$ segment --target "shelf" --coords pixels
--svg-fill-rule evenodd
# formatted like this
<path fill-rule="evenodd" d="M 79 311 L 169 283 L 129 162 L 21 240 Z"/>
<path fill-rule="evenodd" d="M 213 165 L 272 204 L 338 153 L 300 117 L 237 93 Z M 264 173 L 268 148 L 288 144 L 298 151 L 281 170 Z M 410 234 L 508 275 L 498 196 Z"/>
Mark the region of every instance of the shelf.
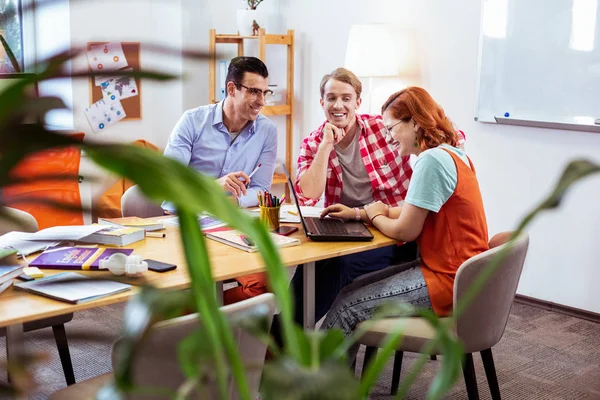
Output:
<path fill-rule="evenodd" d="M 287 182 L 287 178 L 285 174 L 277 174 L 277 173 L 273 175 L 272 184 L 286 184 Z"/>
<path fill-rule="evenodd" d="M 257 40 L 261 37 L 259 35 L 255 36 L 242 36 L 235 34 L 219 34 L 215 36 L 215 43 L 237 43 L 246 39 L 251 40 Z M 281 34 L 282 35 L 274 34 L 265 34 L 264 37 L 265 44 L 270 44 L 291 45 L 293 40 L 289 35 Z"/>
<path fill-rule="evenodd" d="M 273 106 L 264 106 L 261 111 L 262 114 L 266 116 L 275 115 L 290 115 L 291 113 L 291 107 L 288 105 L 277 105 Z"/>
<path fill-rule="evenodd" d="M 282 86 L 286 87 L 286 96 L 281 101 L 286 103 L 269 106 L 264 106 L 261 111 L 262 116 L 282 116 L 285 121 L 285 167 L 293 174 L 293 153 L 294 93 L 294 30 L 287 30 L 287 34 L 267 34 L 264 28 L 259 28 L 257 36 L 241 36 L 237 34 L 217 34 L 215 29 L 209 29 L 209 100 L 216 104 L 217 94 L 217 78 L 223 79 L 225 77 L 217 76 L 217 44 L 223 44 L 236 45 L 238 57 L 245 55 L 244 48 L 247 40 L 257 40 L 258 58 L 265 62 L 268 45 L 282 45 L 286 47 L 287 61 L 285 65 L 279 65 L 279 69 L 286 72 L 286 82 Z M 285 174 L 274 174 L 272 181 L 273 185 L 285 185 L 286 196 L 290 198 L 290 190 Z"/>
<path fill-rule="evenodd" d="M 291 113 L 291 107 L 288 105 L 278 105 L 274 106 L 264 106 L 261 111 L 261 112 L 264 116 L 283 115 L 290 115 Z M 212 100 L 213 105 L 214 104 L 219 103 L 216 101 Z"/>

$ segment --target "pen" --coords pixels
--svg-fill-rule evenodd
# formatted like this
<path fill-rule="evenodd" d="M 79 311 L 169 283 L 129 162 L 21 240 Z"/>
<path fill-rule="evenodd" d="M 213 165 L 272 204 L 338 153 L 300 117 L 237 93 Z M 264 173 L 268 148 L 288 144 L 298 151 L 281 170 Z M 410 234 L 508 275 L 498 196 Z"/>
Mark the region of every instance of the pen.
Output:
<path fill-rule="evenodd" d="M 297 216 L 298 214 L 298 213 L 294 211 L 288 210 L 287 212 L 290 214 Z"/>
<path fill-rule="evenodd" d="M 160 238 L 164 238 L 166 237 L 166 233 L 148 232 L 146 232 L 146 237 Z"/>
<path fill-rule="evenodd" d="M 247 176 L 250 178 L 252 178 L 252 176 L 257 172 L 260 167 L 261 167 L 262 163 L 261 163 L 259 164 L 258 164 L 254 170 L 250 173 L 251 174 Z"/>
<path fill-rule="evenodd" d="M 281 198 L 279 203 L 282 204 L 284 203 L 286 199 L 286 195 L 284 194 Z"/>
<path fill-rule="evenodd" d="M 240 237 L 245 244 L 249 246 L 254 246 L 254 244 L 249 238 L 244 235 L 240 235 Z"/>

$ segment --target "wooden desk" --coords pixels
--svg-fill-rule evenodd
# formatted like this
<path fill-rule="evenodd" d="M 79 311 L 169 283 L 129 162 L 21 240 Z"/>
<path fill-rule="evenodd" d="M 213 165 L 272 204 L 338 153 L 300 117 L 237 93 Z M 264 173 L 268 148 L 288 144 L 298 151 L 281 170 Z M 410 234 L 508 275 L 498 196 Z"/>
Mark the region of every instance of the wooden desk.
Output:
<path fill-rule="evenodd" d="M 75 305 L 50 299 L 12 288 L 0 294 L 0 327 L 7 327 L 7 339 L 22 335 L 22 324 L 30 321 L 126 301 L 136 294 L 136 289 L 85 303 Z M 374 240 L 369 242 L 313 242 L 307 239 L 300 225 L 299 231 L 291 235 L 302 241 L 301 245 L 279 249 L 284 266 L 304 265 L 305 328 L 314 328 L 314 262 L 335 257 L 392 245 L 397 243 L 374 229 Z M 132 279 L 128 282 L 133 284 L 150 283 L 156 287 L 175 290 L 189 288 L 190 282 L 178 228 L 174 227 L 166 227 L 167 238 L 148 238 L 125 247 L 135 249 L 135 253 L 143 257 L 176 264 L 178 268 L 170 272 L 160 273 L 149 271 L 142 278 Z M 222 286 L 222 281 L 265 270 L 263 261 L 259 253 L 250 253 L 207 239 L 207 244 L 215 281 Z M 97 277 L 112 276 L 108 271 L 77 271 L 83 274 Z M 48 275 L 64 271 L 54 270 L 43 270 Z"/>

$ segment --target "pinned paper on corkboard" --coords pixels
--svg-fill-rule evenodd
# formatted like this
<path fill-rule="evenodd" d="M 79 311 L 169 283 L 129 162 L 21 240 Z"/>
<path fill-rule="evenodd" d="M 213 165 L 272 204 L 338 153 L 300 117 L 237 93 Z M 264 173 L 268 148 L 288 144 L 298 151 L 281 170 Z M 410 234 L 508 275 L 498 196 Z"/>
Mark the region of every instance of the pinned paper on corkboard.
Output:
<path fill-rule="evenodd" d="M 100 75 L 89 79 L 90 93 L 90 104 L 94 104 L 100 100 L 111 101 L 120 101 L 126 116 L 123 120 L 142 120 L 141 99 L 141 82 L 138 77 L 134 79 L 128 78 L 110 77 L 110 80 L 104 78 Z M 90 42 L 87 44 L 88 54 L 89 70 L 96 72 L 120 70 L 127 71 L 140 71 L 140 42 L 120 42 L 120 47 L 118 42 Z"/>

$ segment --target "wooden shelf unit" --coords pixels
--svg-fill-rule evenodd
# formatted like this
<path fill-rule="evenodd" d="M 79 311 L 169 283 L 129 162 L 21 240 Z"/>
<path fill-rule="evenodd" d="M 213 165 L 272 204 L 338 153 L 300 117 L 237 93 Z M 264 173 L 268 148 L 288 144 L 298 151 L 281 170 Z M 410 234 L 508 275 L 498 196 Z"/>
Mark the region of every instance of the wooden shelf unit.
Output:
<path fill-rule="evenodd" d="M 238 56 L 244 56 L 244 40 L 258 40 L 258 56 L 266 65 L 266 45 L 285 45 L 287 49 L 286 103 L 282 105 L 268 106 L 264 106 L 261 113 L 266 116 L 282 115 L 286 117 L 286 138 L 285 164 L 286 168 L 293 177 L 292 161 L 293 155 L 293 127 L 294 109 L 293 105 L 294 97 L 294 30 L 288 30 L 286 34 L 266 34 L 265 29 L 261 28 L 257 36 L 241 36 L 238 34 L 217 34 L 215 29 L 210 29 L 209 34 L 209 53 L 210 57 L 209 68 L 209 98 L 212 103 L 218 102 L 216 95 L 216 72 L 217 68 L 216 49 L 216 44 L 237 44 Z M 275 174 L 273 178 L 272 184 L 286 184 L 287 180 L 283 174 Z M 289 185 L 285 185 L 286 198 L 290 199 Z"/>

